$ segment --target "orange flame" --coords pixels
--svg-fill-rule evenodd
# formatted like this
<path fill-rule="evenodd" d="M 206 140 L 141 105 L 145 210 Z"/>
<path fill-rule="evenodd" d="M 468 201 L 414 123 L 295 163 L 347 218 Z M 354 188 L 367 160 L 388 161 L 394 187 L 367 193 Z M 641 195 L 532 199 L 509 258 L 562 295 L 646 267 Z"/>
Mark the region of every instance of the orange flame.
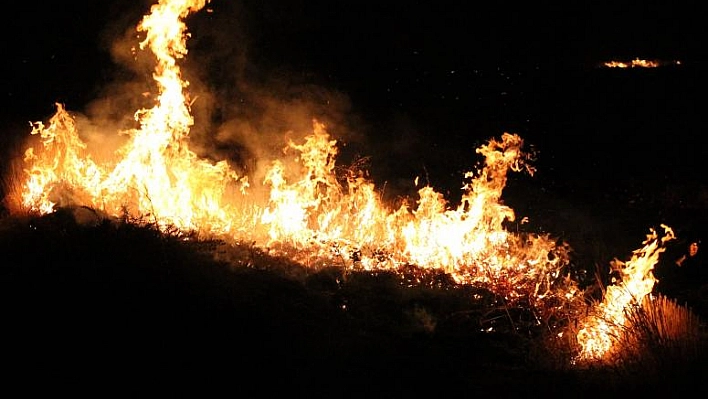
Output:
<path fill-rule="evenodd" d="M 620 61 L 614 60 L 601 63 L 603 67 L 612 68 L 618 68 L 622 69 L 631 68 L 656 68 L 667 65 L 679 65 L 682 63 L 676 59 L 675 61 L 649 60 L 636 58 L 628 62 L 626 61 Z"/>

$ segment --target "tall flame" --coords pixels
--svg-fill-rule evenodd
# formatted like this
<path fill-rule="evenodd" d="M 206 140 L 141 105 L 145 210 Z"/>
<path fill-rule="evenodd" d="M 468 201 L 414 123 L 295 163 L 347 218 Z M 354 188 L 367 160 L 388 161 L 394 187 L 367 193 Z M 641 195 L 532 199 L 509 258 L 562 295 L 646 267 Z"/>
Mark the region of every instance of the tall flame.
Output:
<path fill-rule="evenodd" d="M 30 148 L 26 154 L 26 160 L 32 161 L 29 180 L 23 198 L 23 205 L 44 212 L 51 211 L 57 205 L 77 202 L 104 210 L 111 214 L 126 212 L 137 215 L 151 215 L 163 225 L 173 225 L 182 229 L 197 229 L 207 225 L 210 232 L 227 232 L 231 227 L 232 222 L 228 207 L 222 200 L 228 186 L 238 182 L 240 186 L 247 187 L 247 179 L 236 174 L 225 161 L 213 163 L 200 159 L 188 147 L 187 138 L 193 121 L 184 90 L 189 85 L 182 78 L 176 61 L 187 53 L 185 27 L 181 19 L 205 6 L 205 1 L 161 1 L 151 8 L 152 13 L 146 16 L 138 26 L 138 31 L 147 33 L 140 45 L 140 49 L 149 48 L 157 59 L 153 78 L 157 85 L 157 94 L 154 108 L 137 110 L 134 117 L 140 127 L 123 132 L 129 136 L 129 141 L 116 154 L 122 158 L 115 166 L 99 166 L 88 156 L 82 157 L 86 145 L 81 141 L 73 118 L 58 104 L 58 110 L 47 128 L 40 122 L 34 124 L 32 134 L 39 134 L 43 139 L 44 149 L 40 157 Z"/>

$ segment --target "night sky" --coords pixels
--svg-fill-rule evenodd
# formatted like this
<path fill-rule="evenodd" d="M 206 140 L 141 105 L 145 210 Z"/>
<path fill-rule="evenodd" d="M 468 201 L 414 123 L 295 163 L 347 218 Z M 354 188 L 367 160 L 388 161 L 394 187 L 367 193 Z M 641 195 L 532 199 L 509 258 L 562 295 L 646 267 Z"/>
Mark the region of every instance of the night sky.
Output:
<path fill-rule="evenodd" d="M 539 183 L 595 190 L 605 184 L 625 185 L 630 181 L 686 179 L 704 184 L 704 116 L 706 85 L 702 76 L 706 69 L 705 45 L 706 25 L 696 2 L 616 2 L 607 6 L 585 1 L 552 6 L 504 1 L 468 6 L 458 2 L 262 1 L 214 0 L 202 11 L 186 20 L 191 36 L 184 69 L 186 77 L 195 83 L 197 124 L 215 126 L 231 118 L 257 115 L 256 128 L 266 126 L 263 116 L 267 96 L 268 112 L 283 105 L 301 104 L 303 110 L 326 121 L 343 146 L 343 157 L 370 156 L 373 177 L 395 186 L 397 180 L 421 176 L 445 190 L 456 190 L 464 172 L 474 168 L 476 146 L 504 132 L 517 133 L 538 151 Z M 13 138 L 29 133 L 28 122 L 47 119 L 54 111 L 54 102 L 64 103 L 69 110 L 84 112 L 97 98 L 109 98 L 110 86 L 141 77 L 110 50 L 117 38 L 127 37 L 153 2 L 120 0 L 112 2 L 52 1 L 18 3 L 2 26 L 3 77 L 0 90 L 3 143 L 10 147 Z M 654 69 L 600 69 L 601 62 L 636 58 L 682 63 Z M 226 154 L 239 148 L 233 139 L 220 138 L 213 150 Z M 217 134 L 208 127 L 194 130 L 200 138 Z M 200 107 L 209 108 L 207 123 L 200 119 Z M 199 93 L 206 88 L 211 92 L 209 105 Z"/>

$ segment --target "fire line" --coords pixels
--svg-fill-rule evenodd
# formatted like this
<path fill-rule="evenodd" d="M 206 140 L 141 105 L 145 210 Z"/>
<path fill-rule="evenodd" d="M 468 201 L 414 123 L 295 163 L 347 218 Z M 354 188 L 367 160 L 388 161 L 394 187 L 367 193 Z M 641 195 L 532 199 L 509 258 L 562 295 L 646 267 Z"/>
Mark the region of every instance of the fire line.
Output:
<path fill-rule="evenodd" d="M 183 79 L 179 61 L 187 55 L 187 29 L 183 19 L 205 7 L 207 0 L 159 0 L 137 26 L 140 51 L 149 51 L 154 59 L 154 106 L 136 110 L 133 116 L 136 127 L 118 133 L 127 139 L 109 162 L 97 162 L 88 149 L 74 115 L 58 103 L 55 115 L 47 122 L 32 122 L 31 137 L 37 139 L 25 152 L 20 207 L 43 215 L 69 205 L 87 206 L 116 217 L 149 218 L 165 228 L 172 227 L 234 242 L 252 242 L 271 253 L 288 255 L 297 261 L 315 268 L 332 263 L 334 258 L 344 262 L 347 268 L 394 270 L 407 264 L 444 270 L 459 283 L 487 284 L 508 301 L 524 301 L 541 309 L 583 302 L 577 283 L 568 277 L 569 249 L 548 234 L 510 233 L 503 224 L 516 219 L 515 212 L 500 200 L 509 172 L 534 174 L 531 155 L 525 151 L 523 138 L 507 132 L 475 149 L 484 159 L 482 168 L 466 173 L 459 205 L 451 204 L 430 185 L 419 188 L 416 199 L 410 199 L 395 208 L 384 203 L 376 187 L 361 170 L 349 168 L 343 177 L 336 166 L 337 142 L 318 119 L 312 121 L 312 132 L 302 141 L 283 142 L 283 158 L 269 160 L 267 171 L 259 181 L 234 169 L 228 162 L 202 159 L 189 147 L 189 133 L 195 122 L 188 97 L 189 82 Z M 625 267 L 623 281 L 616 287 L 610 287 L 596 315 L 584 320 L 578 338 L 583 349 L 582 356 L 596 358 L 613 349 L 604 321 L 609 318 L 621 324 L 620 310 L 632 300 L 648 295 L 654 282 L 650 272 L 660 252 L 658 237 L 653 236 Z"/>

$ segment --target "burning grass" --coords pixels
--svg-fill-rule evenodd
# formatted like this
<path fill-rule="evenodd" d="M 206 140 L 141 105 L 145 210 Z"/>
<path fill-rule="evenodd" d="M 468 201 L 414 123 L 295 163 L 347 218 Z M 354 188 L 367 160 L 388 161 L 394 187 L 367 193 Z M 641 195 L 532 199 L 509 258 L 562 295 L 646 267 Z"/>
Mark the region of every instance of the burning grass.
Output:
<path fill-rule="evenodd" d="M 391 207 L 357 164 L 345 169 L 336 164 L 337 142 L 317 119 L 302 140 L 287 139 L 278 158 L 257 160 L 264 168 L 245 175 L 228 162 L 200 158 L 190 147 L 188 137 L 195 120 L 178 61 L 187 54 L 185 16 L 202 8 L 207 2 L 161 0 L 139 24 L 140 49 L 155 57 L 153 106 L 135 111 L 133 128 L 119 132 L 127 138 L 113 156 L 98 162 L 85 141 L 78 118 L 60 104 L 49 122 L 33 122 L 29 146 L 7 176 L 4 203 L 10 212 L 1 229 L 2 251 L 11 261 L 3 265 L 4 304 L 14 327 L 13 338 L 25 342 L 49 325 L 66 327 L 37 348 L 62 355 L 66 342 L 85 351 L 90 345 L 122 359 L 127 352 L 139 359 L 157 350 L 160 367 L 189 368 L 228 354 L 228 359 L 246 359 L 254 376 L 271 369 L 273 361 L 287 366 L 278 379 L 313 388 L 312 376 L 328 376 L 338 385 L 364 379 L 389 385 L 404 373 L 407 381 L 423 377 L 467 387 L 505 385 L 508 375 L 534 383 L 535 372 L 550 372 L 551 377 L 572 375 L 580 364 L 601 374 L 610 369 L 663 371 L 664 353 L 677 353 L 690 361 L 704 358 L 701 323 L 688 311 L 665 300 L 649 300 L 655 280 L 651 272 L 672 233 L 669 227 L 662 236 L 653 230 L 628 262 L 613 262 L 616 281 L 600 290 L 576 281 L 571 246 L 547 233 L 507 229 L 518 217 L 501 197 L 511 172 L 534 175 L 534 154 L 525 149 L 522 137 L 506 132 L 475 149 L 483 159 L 478 169 L 465 173 L 460 203 L 452 204 L 431 186 L 417 186 L 417 195 Z M 546 390 L 555 386 L 552 380 L 543 380 Z"/>

